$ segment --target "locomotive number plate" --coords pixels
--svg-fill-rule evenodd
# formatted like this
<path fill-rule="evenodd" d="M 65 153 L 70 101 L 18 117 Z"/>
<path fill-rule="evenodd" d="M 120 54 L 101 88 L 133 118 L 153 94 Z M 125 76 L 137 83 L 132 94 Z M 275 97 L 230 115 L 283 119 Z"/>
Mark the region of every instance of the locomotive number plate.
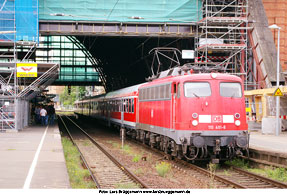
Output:
<path fill-rule="evenodd" d="M 210 130 L 226 130 L 227 129 L 226 125 L 209 125 L 208 128 Z"/>

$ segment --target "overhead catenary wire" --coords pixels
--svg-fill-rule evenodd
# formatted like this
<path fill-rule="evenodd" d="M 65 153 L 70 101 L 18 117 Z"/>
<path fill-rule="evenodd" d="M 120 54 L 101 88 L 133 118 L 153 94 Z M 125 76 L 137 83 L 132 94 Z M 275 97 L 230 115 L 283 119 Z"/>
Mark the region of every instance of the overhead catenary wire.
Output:
<path fill-rule="evenodd" d="M 113 11 L 117 4 L 118 4 L 119 0 L 117 0 L 117 1 L 110 12 L 106 20 L 108 20 Z"/>

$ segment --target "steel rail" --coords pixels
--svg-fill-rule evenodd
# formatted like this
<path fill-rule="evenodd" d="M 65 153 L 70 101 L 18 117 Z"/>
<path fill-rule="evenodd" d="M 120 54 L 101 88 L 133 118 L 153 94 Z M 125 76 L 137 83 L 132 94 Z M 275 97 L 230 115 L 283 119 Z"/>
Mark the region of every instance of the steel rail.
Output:
<path fill-rule="evenodd" d="M 67 116 L 66 115 L 67 119 L 68 119 L 76 126 L 89 138 L 91 142 L 97 146 L 109 159 L 125 173 L 136 183 L 140 184 L 143 188 L 147 188 L 148 189 L 149 187 L 135 175 L 130 171 L 123 165 L 112 155 L 108 152 L 94 140 L 91 136 L 76 123 L 71 119 Z"/>
<path fill-rule="evenodd" d="M 236 167 L 232 166 L 230 166 L 233 170 L 240 174 L 246 175 L 246 176 L 254 178 L 254 179 L 262 181 L 272 185 L 279 188 L 286 189 L 287 189 L 287 184 L 271 179 L 268 178 L 257 174 L 252 173 Z"/>
<path fill-rule="evenodd" d="M 89 172 L 91 176 L 97 187 L 97 188 L 101 188 L 100 184 L 99 183 L 92 172 L 89 166 L 88 165 L 88 164 L 79 148 L 75 142 L 71 134 L 66 125 L 64 121 L 60 115 L 58 115 L 68 134 L 74 146 L 76 146 L 77 149 L 80 154 L 80 156 L 85 165 Z"/>
<path fill-rule="evenodd" d="M 215 174 L 209 171 L 195 165 L 189 163 L 183 160 L 178 159 L 174 159 L 174 161 L 175 161 L 186 166 L 190 168 L 198 171 L 207 176 L 209 176 L 213 177 L 218 181 L 227 185 L 232 186 L 237 189 L 245 189 L 247 188 L 242 185 L 236 182 L 225 179 L 225 178 Z"/>

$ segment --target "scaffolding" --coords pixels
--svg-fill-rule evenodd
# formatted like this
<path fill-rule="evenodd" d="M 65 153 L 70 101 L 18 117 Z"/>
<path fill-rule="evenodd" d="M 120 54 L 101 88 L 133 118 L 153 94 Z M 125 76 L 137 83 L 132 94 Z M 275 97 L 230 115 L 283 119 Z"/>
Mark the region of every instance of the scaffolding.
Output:
<path fill-rule="evenodd" d="M 41 64 L 35 62 L 34 54 L 38 43 L 38 0 L 11 1 L 7 0 L 0 0 L 0 49 L 0 127 L 0 131 L 17 131 L 27 126 L 29 122 L 30 105 L 29 101 L 42 91 L 46 87 L 57 78 L 59 66 L 58 64 L 41 63 Z M 18 75 L 19 71 L 17 70 L 19 63 L 31 64 L 33 63 L 36 67 L 37 77 L 22 77 Z"/>
<path fill-rule="evenodd" d="M 248 50 L 247 43 L 248 19 L 248 0 L 227 0 L 223 1 L 219 0 L 202 0 L 202 9 L 203 19 L 198 22 L 196 28 L 195 48 L 196 52 L 195 64 L 202 66 L 213 66 L 226 72 L 240 76 L 245 83 L 245 89 L 250 84 L 247 78 L 246 69 L 247 71 L 247 54 Z"/>

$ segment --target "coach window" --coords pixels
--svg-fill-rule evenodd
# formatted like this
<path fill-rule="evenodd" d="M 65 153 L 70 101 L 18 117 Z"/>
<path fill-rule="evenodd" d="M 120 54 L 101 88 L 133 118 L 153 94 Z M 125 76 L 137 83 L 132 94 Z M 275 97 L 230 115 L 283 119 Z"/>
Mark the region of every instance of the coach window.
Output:
<path fill-rule="evenodd" d="M 124 112 L 124 105 L 125 103 L 123 98 L 121 101 L 121 112 Z"/>
<path fill-rule="evenodd" d="M 144 99 L 142 100 L 147 100 L 148 98 L 148 88 L 147 88 L 145 89 L 144 90 Z"/>
<path fill-rule="evenodd" d="M 220 95 L 224 97 L 239 98 L 243 97 L 242 96 L 242 91 L 241 84 L 239 83 L 220 83 Z"/>
<path fill-rule="evenodd" d="M 141 92 L 139 98 L 142 102 L 145 98 L 145 89 L 140 89 Z"/>
<path fill-rule="evenodd" d="M 211 91 L 210 84 L 207 82 L 187 82 L 185 83 L 184 84 L 184 91 L 185 97 L 204 97 L 211 96 Z"/>
<path fill-rule="evenodd" d="M 129 101 L 129 105 L 128 112 L 131 113 L 131 99 L 127 100 Z"/>
<path fill-rule="evenodd" d="M 170 99 L 171 97 L 171 84 L 169 84 L 165 86 L 165 97 L 166 99 Z"/>
<path fill-rule="evenodd" d="M 160 85 L 162 86 L 159 86 L 159 99 L 163 99 L 164 97 L 164 85 Z"/>
<path fill-rule="evenodd" d="M 134 113 L 134 99 L 132 99 L 132 113 Z"/>
<path fill-rule="evenodd" d="M 122 112 L 125 112 L 125 107 L 126 103 L 124 98 L 122 101 Z"/>
<path fill-rule="evenodd" d="M 125 108 L 126 113 L 128 113 L 128 109 L 129 105 L 128 99 L 126 99 L 126 108 L 125 106 L 126 110 Z"/>

